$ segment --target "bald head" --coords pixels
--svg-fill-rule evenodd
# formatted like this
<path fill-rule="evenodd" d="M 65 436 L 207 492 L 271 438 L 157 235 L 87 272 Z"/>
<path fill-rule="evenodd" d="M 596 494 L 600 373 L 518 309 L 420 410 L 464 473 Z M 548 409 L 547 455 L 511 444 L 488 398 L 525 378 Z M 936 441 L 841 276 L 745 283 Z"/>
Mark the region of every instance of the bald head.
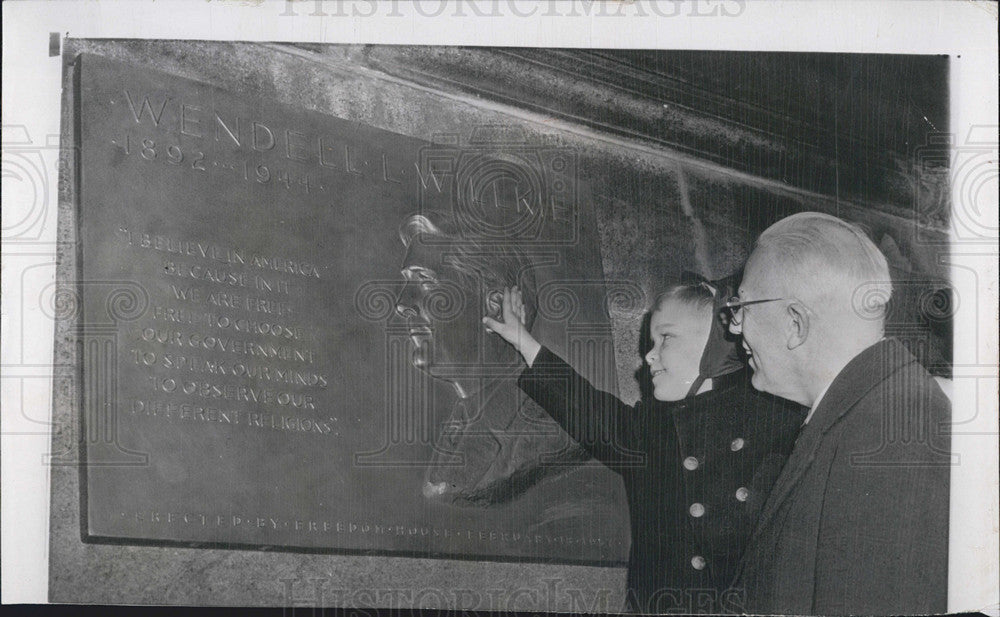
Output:
<path fill-rule="evenodd" d="M 757 242 L 748 265 L 753 265 L 767 284 L 782 295 L 795 297 L 809 304 L 816 312 L 839 313 L 839 318 L 881 322 L 885 315 L 885 307 L 892 294 L 892 284 L 886 258 L 864 232 L 856 226 L 833 216 L 816 212 L 803 212 L 782 219 L 763 232 Z"/>
<path fill-rule="evenodd" d="M 883 336 L 886 305 L 893 291 L 886 259 L 870 239 L 858 227 L 832 216 L 814 212 L 804 212 L 780 220 L 761 234 L 747 263 L 739 292 L 741 301 L 752 302 L 741 311 L 741 323 L 730 328 L 743 336 L 744 346 L 750 354 L 755 387 L 809 405 L 849 361 Z"/>

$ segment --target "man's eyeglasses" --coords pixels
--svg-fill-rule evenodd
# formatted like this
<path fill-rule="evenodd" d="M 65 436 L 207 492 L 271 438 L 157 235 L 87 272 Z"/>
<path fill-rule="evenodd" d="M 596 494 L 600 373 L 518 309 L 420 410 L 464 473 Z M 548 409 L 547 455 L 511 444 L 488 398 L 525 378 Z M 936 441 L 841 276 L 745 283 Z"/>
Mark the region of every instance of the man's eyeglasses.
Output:
<path fill-rule="evenodd" d="M 740 325 L 742 320 L 742 311 L 743 307 L 751 305 L 777 301 L 783 300 L 786 298 L 779 298 L 743 301 L 737 296 L 732 296 L 723 306 L 721 312 L 728 322 L 733 325 Z"/>

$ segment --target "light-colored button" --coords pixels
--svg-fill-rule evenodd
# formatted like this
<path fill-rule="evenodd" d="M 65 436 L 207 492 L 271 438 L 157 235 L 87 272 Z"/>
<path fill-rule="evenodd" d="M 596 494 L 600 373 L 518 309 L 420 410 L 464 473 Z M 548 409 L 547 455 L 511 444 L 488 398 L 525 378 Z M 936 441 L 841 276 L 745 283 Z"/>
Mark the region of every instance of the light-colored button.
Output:
<path fill-rule="evenodd" d="M 743 438 L 738 437 L 731 441 L 730 447 L 733 452 L 741 450 L 745 446 L 745 442 Z"/>
<path fill-rule="evenodd" d="M 697 555 L 691 558 L 691 563 L 692 567 L 697 570 L 703 570 L 706 566 L 706 560 L 701 555 Z"/>
<path fill-rule="evenodd" d="M 683 465 L 685 469 L 690 470 L 696 470 L 699 466 L 699 462 L 697 458 L 692 456 L 689 456 L 683 460 Z"/>
<path fill-rule="evenodd" d="M 747 500 L 749 493 L 748 489 L 745 487 L 741 487 L 737 489 L 735 494 L 737 501 L 743 502 Z"/>
<path fill-rule="evenodd" d="M 703 516 L 705 512 L 705 507 L 700 503 L 695 502 L 689 508 L 689 512 L 691 516 L 697 518 Z"/>

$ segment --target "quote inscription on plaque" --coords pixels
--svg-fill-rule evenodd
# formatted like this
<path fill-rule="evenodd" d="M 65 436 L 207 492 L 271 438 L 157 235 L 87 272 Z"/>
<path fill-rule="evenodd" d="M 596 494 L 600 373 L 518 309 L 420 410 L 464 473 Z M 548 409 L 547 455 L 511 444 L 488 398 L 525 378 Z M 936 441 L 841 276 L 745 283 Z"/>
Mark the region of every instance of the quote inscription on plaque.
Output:
<path fill-rule="evenodd" d="M 440 499 L 428 478 L 467 478 L 484 449 L 444 456 L 441 435 L 457 414 L 455 388 L 412 367 L 412 333 L 397 309 L 406 249 L 398 228 L 416 212 L 452 221 L 459 243 L 474 236 L 487 254 L 515 239 L 533 265 L 539 304 L 537 331 L 567 358 L 583 353 L 594 366 L 613 366 L 593 213 L 576 178 L 572 153 L 553 145 L 514 144 L 454 139 L 431 143 L 104 58 L 85 54 L 78 58 L 79 294 L 81 302 L 84 536 L 93 541 L 150 542 L 596 563 L 622 562 L 627 555 L 627 512 L 619 479 L 605 467 L 558 456 L 531 480 L 481 498 Z M 569 439 L 544 422 L 539 425 L 548 445 Z M 512 418 L 527 404 L 510 400 Z M 610 387 L 613 374 L 594 377 Z M 494 222 L 509 224 L 510 238 Z"/>

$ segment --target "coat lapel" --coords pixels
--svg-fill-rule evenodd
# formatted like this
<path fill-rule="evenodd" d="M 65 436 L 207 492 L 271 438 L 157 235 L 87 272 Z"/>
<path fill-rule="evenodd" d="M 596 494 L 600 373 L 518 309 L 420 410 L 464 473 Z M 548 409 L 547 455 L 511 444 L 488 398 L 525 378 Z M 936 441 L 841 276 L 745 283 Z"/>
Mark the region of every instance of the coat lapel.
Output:
<path fill-rule="evenodd" d="M 896 339 L 885 339 L 865 350 L 849 362 L 833 381 L 809 422 L 803 429 L 796 442 L 791 455 L 770 494 L 758 521 L 757 528 L 762 529 L 771 519 L 812 464 L 825 434 L 869 392 L 891 374 L 915 360 L 911 354 Z"/>

